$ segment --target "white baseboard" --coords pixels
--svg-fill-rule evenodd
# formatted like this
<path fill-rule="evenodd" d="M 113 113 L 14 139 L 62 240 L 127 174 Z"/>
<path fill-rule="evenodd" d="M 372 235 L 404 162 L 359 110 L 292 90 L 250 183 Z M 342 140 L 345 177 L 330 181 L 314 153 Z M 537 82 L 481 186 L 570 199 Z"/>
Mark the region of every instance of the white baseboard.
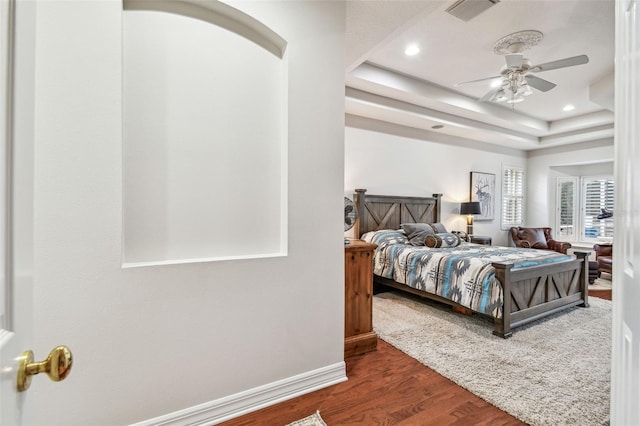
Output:
<path fill-rule="evenodd" d="M 275 404 L 302 395 L 339 383 L 347 380 L 345 363 L 341 362 L 301 374 L 212 401 L 137 423 L 130 426 L 183 426 L 214 425 Z"/>

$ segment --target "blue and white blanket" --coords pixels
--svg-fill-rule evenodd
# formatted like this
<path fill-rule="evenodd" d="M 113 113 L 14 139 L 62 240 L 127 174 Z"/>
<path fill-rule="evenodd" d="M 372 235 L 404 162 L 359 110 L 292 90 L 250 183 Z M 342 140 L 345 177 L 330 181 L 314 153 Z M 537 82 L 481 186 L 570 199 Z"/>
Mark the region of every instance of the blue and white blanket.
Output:
<path fill-rule="evenodd" d="M 374 258 L 374 274 L 453 301 L 474 311 L 498 318 L 502 317 L 503 290 L 501 285 L 495 276 L 495 270 L 491 262 L 502 262 L 513 263 L 513 269 L 569 260 L 574 257 L 547 250 L 527 249 L 511 247 L 489 246 L 461 242 L 460 246 L 445 248 L 434 248 L 410 245 L 406 234 L 401 230 L 386 230 L 366 233 L 361 239 L 378 245 Z"/>

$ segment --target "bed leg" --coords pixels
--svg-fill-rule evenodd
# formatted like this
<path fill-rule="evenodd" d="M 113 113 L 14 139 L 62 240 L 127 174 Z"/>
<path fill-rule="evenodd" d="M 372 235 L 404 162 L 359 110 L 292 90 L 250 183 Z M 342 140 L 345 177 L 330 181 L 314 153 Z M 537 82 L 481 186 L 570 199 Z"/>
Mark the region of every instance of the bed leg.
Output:
<path fill-rule="evenodd" d="M 582 262 L 580 269 L 579 286 L 583 296 L 583 303 L 577 306 L 584 307 L 589 307 L 588 292 L 588 260 L 589 252 L 574 251 L 574 255 Z"/>
<path fill-rule="evenodd" d="M 506 339 L 512 336 L 514 334 L 513 333 L 510 329 L 506 332 L 502 330 L 502 325 L 498 324 L 498 320 L 496 320 L 495 325 L 495 327 L 492 333 L 495 335 L 500 337 Z"/>
<path fill-rule="evenodd" d="M 512 336 L 511 325 L 512 302 L 511 287 L 511 278 L 510 273 L 513 265 L 505 263 L 495 262 L 493 264 L 495 271 L 495 276 L 502 285 L 503 291 L 503 297 L 502 318 L 498 318 L 494 319 L 494 329 L 493 334 L 506 339 L 507 338 Z"/>

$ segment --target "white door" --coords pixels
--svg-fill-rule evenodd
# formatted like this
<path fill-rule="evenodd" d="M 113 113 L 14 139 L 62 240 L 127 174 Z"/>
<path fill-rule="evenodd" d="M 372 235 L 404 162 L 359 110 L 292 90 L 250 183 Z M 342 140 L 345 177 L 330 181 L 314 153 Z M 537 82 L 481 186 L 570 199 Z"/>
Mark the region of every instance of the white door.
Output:
<path fill-rule="evenodd" d="M 616 213 L 613 276 L 614 283 L 613 308 L 612 395 L 611 425 L 640 425 L 640 341 L 640 253 L 640 173 L 637 168 L 640 163 L 640 125 L 638 118 L 640 111 L 640 3 L 636 0 L 616 0 L 616 120 L 615 125 L 616 141 Z"/>
<path fill-rule="evenodd" d="M 29 101 L 33 95 L 33 80 L 35 5 L 30 2 L 16 2 L 12 0 L 2 0 L 0 4 L 0 49 L 1 77 L 0 100 L 2 104 L 2 128 L 0 188 L 2 200 L 0 210 L 3 246 L 0 257 L 2 264 L 2 282 L 0 286 L 0 310 L 1 314 L 0 347 L 0 424 L 7 425 L 29 424 L 28 392 L 18 392 L 16 382 L 19 356 L 33 345 L 32 315 L 33 263 L 33 189 L 32 185 L 33 159 L 33 104 Z M 16 37 L 15 29 L 19 24 L 24 30 L 21 37 Z M 47 354 L 35 354 L 39 361 L 45 358 Z M 21 55 L 15 54 L 19 48 Z"/>
<path fill-rule="evenodd" d="M 32 90 L 27 83 L 30 74 L 28 57 L 33 57 L 33 51 L 28 51 L 28 40 L 21 38 L 19 42 L 23 44 L 25 51 L 19 62 L 14 61 L 16 37 L 14 29 L 18 18 L 25 23 L 33 17 L 33 9 L 30 4 L 21 3 L 19 12 L 14 0 L 0 2 L 0 41 L 1 85 L 2 118 L 1 167 L 0 187 L 2 200 L 0 210 L 3 247 L 0 258 L 2 263 L 2 282 L 0 286 L 0 310 L 1 316 L 0 329 L 0 366 L 2 373 L 0 377 L 0 423 L 4 425 L 24 424 L 23 410 L 27 402 L 25 392 L 19 393 L 16 388 L 18 358 L 32 343 L 31 315 L 32 311 L 32 284 L 31 264 L 33 249 L 31 227 L 32 208 L 30 202 L 33 191 L 27 183 L 32 168 L 30 151 L 33 141 L 29 139 L 28 122 L 33 121 L 33 109 L 24 103 L 14 102 L 15 97 L 24 95 L 26 91 Z M 22 140 L 22 144 L 14 143 L 18 138 Z M 16 124 L 21 122 L 26 128 Z"/>

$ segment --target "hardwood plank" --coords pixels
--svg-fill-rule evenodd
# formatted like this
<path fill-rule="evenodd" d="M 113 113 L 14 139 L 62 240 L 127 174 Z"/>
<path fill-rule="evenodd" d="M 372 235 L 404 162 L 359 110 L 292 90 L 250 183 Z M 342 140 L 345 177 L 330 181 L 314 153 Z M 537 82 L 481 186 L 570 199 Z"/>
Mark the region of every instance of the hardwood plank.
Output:
<path fill-rule="evenodd" d="M 281 426 L 307 416 L 318 410 L 328 426 L 338 425 L 459 426 L 525 426 L 526 424 L 486 402 L 378 338 L 378 350 L 346 359 L 348 381 L 269 407 L 223 423 L 224 426 L 241 426 L 258 425 Z M 591 296 L 611 300 L 611 290 L 589 292 Z"/>
<path fill-rule="evenodd" d="M 269 407 L 223 423 L 224 426 L 269 425 L 283 425 L 309 415 L 319 409 L 327 425 L 467 425 L 471 424 L 502 425 L 521 425 L 525 424 L 474 395 L 380 339 L 376 351 L 352 357 L 346 359 L 348 381 Z"/>
<path fill-rule="evenodd" d="M 592 296 L 600 298 L 607 300 L 612 300 L 612 290 L 593 290 L 589 289 L 588 294 L 589 292 L 589 296 Z"/>

